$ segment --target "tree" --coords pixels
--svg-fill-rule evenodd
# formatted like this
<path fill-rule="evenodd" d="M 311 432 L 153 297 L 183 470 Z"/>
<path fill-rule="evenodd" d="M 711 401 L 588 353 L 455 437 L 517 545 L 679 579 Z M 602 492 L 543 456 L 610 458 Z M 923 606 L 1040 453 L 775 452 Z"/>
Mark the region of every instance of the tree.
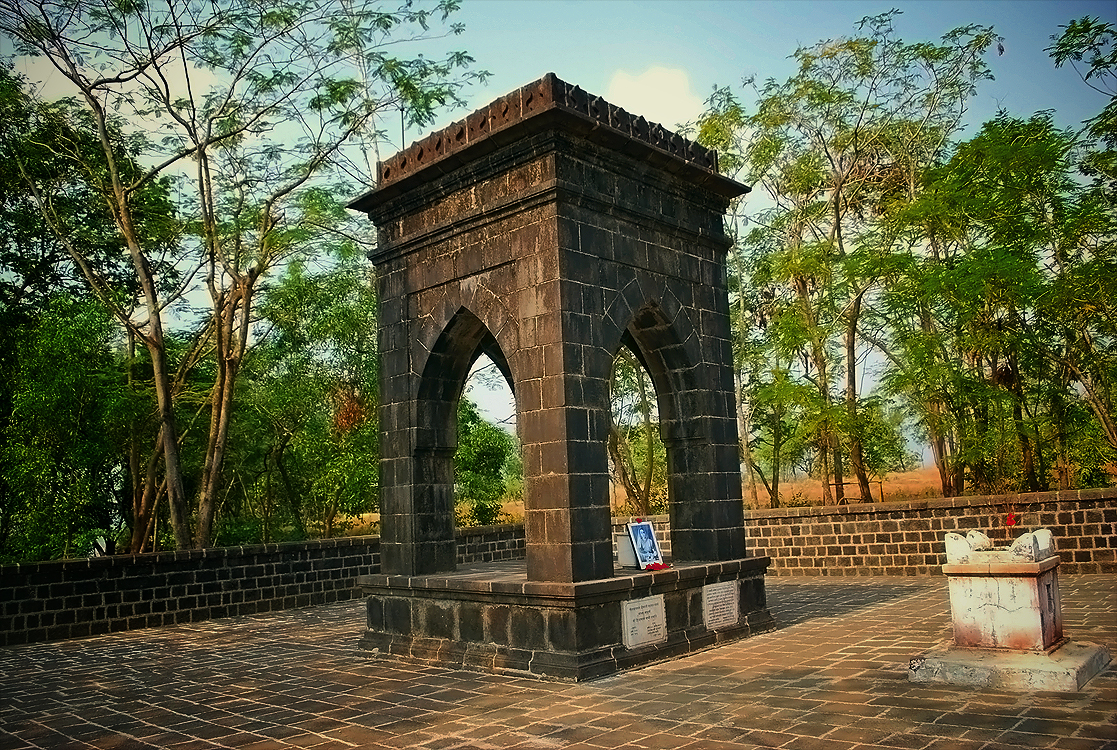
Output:
<path fill-rule="evenodd" d="M 1110 205 L 1117 205 L 1117 28 L 1095 17 L 1083 17 L 1069 23 L 1060 35 L 1051 37 L 1055 44 L 1045 50 L 1050 53 L 1056 67 L 1070 63 L 1088 87 L 1110 98 L 1103 109 L 1085 123 L 1084 134 L 1101 146 L 1090 149 L 1080 164 L 1083 174 L 1094 178 L 1096 187 L 1102 191 Z M 1078 68 L 1083 62 L 1086 66 L 1085 72 Z"/>
<path fill-rule="evenodd" d="M 769 322 L 769 333 L 777 336 L 778 360 L 790 362 L 818 391 L 815 447 L 825 503 L 843 497 L 844 458 L 848 455 L 862 498 L 870 497 L 863 445 L 865 430 L 858 384 L 865 347 L 862 316 L 898 256 L 906 251 L 888 220 L 896 209 L 919 194 L 922 171 L 944 154 L 978 82 L 990 75 L 980 56 L 997 39 L 990 28 L 971 26 L 948 32 L 939 43 L 906 43 L 896 38 L 891 24 L 898 10 L 862 20 L 862 36 L 824 41 L 795 51 L 798 71 L 783 83 L 771 79 L 759 87 L 756 111 L 747 115 L 730 92 L 717 88 L 696 128 L 701 142 L 730 152 L 728 163 L 746 183 L 761 185 L 772 206 L 751 215 L 751 230 L 734 232 L 752 270 L 751 285 L 769 295 L 766 305 L 781 315 Z M 835 390 L 841 377 L 844 393 Z"/>
<path fill-rule="evenodd" d="M 475 404 L 464 396 L 459 400 L 457 417 L 458 445 L 454 458 L 457 503 L 467 506 L 458 515 L 472 525 L 490 525 L 496 523 L 500 515 L 506 488 L 505 468 L 516 449 L 515 441 L 510 434 L 482 418 Z"/>
<path fill-rule="evenodd" d="M 376 299 L 370 271 L 356 243 L 344 241 L 330 247 L 326 269 L 316 270 L 299 261 L 288 265 L 279 279 L 264 292 L 256 334 L 258 343 L 247 358 L 238 386 L 244 407 L 231 429 L 229 473 L 234 490 L 225 497 L 219 538 L 226 543 L 305 537 L 313 533 L 332 537 L 346 517 L 374 511 L 378 478 L 378 363 L 376 347 Z"/>
<path fill-rule="evenodd" d="M 611 419 L 607 447 L 615 481 L 623 488 L 629 505 L 636 516 L 647 516 L 665 510 L 667 504 L 666 451 L 659 434 L 658 415 L 654 386 L 650 377 L 635 355 L 628 347 L 622 346 L 614 360 L 610 391 L 611 407 Z"/>
<path fill-rule="evenodd" d="M 1060 489 L 1074 485 L 1072 444 L 1081 432 L 1080 398 L 1093 410 L 1102 434 L 1112 434 L 1114 356 L 1111 300 L 1114 271 L 1114 217 L 1098 186 L 1087 186 L 1077 177 L 1075 163 L 1081 144 L 1072 132 L 1055 128 L 1051 113 L 1039 113 L 1025 120 L 1002 112 L 970 140 L 959 145 L 948 162 L 927 172 L 922 196 L 897 215 L 914 229 L 913 241 L 924 241 L 930 252 L 899 268 L 878 308 L 889 330 L 891 359 L 886 382 L 893 393 L 903 395 L 931 432 L 936 459 L 948 454 L 949 470 L 944 470 L 944 491 L 962 492 L 966 473 L 973 487 L 984 492 L 1047 488 L 1051 463 Z"/>
<path fill-rule="evenodd" d="M 164 477 L 177 547 L 209 546 L 226 453 L 238 373 L 247 351 L 255 297 L 263 278 L 296 255 L 313 253 L 315 242 L 337 226 L 325 196 L 348 174 L 370 183 L 363 146 L 374 145 L 384 113 L 405 110 L 412 123 L 428 123 L 437 107 L 454 100 L 456 88 L 481 75 L 468 73 L 469 56 L 455 51 L 440 59 L 390 55 L 390 44 L 427 37 L 431 18 L 444 22 L 457 8 L 456 0 L 442 0 L 431 11 L 408 4 L 387 13 L 371 3 L 293 1 L 278 5 L 251 0 L 221 0 L 202 6 L 169 1 L 159 7 L 101 0 L 76 6 L 55 1 L 30 6 L 17 0 L 0 0 L 0 31 L 16 40 L 19 53 L 46 57 L 74 89 L 98 135 L 100 154 L 63 154 L 89 173 L 92 188 L 110 211 L 128 253 L 145 310 L 139 319 L 105 293 L 105 277 L 67 225 L 52 213 L 48 198 L 26 161 L 21 169 L 41 212 L 92 288 L 149 354 L 158 406 Z M 200 272 L 210 303 L 208 318 L 176 369 L 169 357 L 163 314 L 175 295 L 162 292 L 148 237 L 140 229 L 137 200 L 147 185 L 173 175 L 178 203 L 189 230 L 182 243 L 192 262 L 178 267 L 188 276 Z M 210 352 L 216 370 L 208 401 L 209 424 L 197 498 L 196 527 L 191 530 L 174 405 L 182 374 Z M 121 160 L 112 145 L 113 111 L 149 128 L 142 169 Z M 462 26 L 451 23 L 447 33 L 460 33 Z"/>
<path fill-rule="evenodd" d="M 65 228 L 71 241 L 81 247 L 89 266 L 96 269 L 100 283 L 95 296 L 111 300 L 118 310 L 130 315 L 135 311 L 140 291 L 127 265 L 127 253 L 112 214 L 91 182 L 87 167 L 96 167 L 103 148 L 93 122 L 72 99 L 44 104 L 28 93 L 25 79 L 12 73 L 6 63 L 0 66 L 0 158 L 5 168 L 0 171 L 0 310 L 4 323 L 0 337 L 10 342 L 2 348 L 9 367 L 16 367 L 13 359 L 21 329 L 35 327 L 61 293 L 78 300 L 93 295 L 66 248 L 74 246 L 60 240 L 55 228 Z M 179 229 L 166 181 L 151 181 L 135 195 L 137 228 L 149 243 L 149 263 L 167 286 L 178 283 L 178 275 L 174 267 Z M 146 460 L 150 491 L 145 492 L 142 471 L 141 445 L 155 438 L 142 415 L 136 413 L 122 452 L 130 453 L 128 483 L 133 490 L 131 527 L 138 534 L 148 527 L 154 513 L 155 454 Z M 125 137 L 119 119 L 108 120 L 108 136 L 120 167 L 133 174 L 138 168 L 134 158 L 142 141 Z M 128 378 L 137 396 L 148 389 L 141 378 L 135 377 L 136 361 L 129 355 Z M 7 391 L 0 400 L 0 423 L 12 418 Z"/>
<path fill-rule="evenodd" d="M 1110 446 L 1117 449 L 1117 424 L 1113 418 L 1117 397 L 1112 390 L 1117 379 L 1113 298 L 1113 284 L 1117 261 L 1114 209 L 1117 205 L 1117 28 L 1096 18 L 1085 17 L 1070 22 L 1048 49 L 1057 68 L 1069 62 L 1089 87 L 1110 98 L 1101 111 L 1085 123 L 1078 169 L 1083 175 L 1094 178 L 1092 186 L 1068 213 L 1062 225 L 1064 241 L 1055 256 L 1060 262 L 1060 280 L 1045 297 L 1045 311 L 1062 317 L 1065 345 L 1060 363 L 1080 386 Z M 1079 70 L 1078 63 L 1085 63 L 1086 71 Z"/>
<path fill-rule="evenodd" d="M 121 376 L 122 363 L 113 354 L 110 343 L 114 332 L 110 315 L 95 302 L 58 296 L 35 325 L 21 328 L 16 345 L 17 364 L 11 374 L 12 418 L 4 424 L 0 438 L 0 471 L 6 486 L 0 501 L 0 561 L 16 562 L 88 555 L 100 536 L 102 551 L 107 551 L 126 518 L 124 445 L 130 421 L 136 412 L 149 406 L 130 392 Z"/>

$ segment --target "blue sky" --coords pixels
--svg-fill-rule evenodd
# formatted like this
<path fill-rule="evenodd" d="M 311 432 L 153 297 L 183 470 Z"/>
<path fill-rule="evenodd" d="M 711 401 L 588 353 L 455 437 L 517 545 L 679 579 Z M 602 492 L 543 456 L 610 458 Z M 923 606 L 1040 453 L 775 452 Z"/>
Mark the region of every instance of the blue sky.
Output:
<path fill-rule="evenodd" d="M 858 20 L 896 8 L 903 12 L 894 26 L 904 41 L 938 41 L 948 30 L 970 24 L 992 25 L 1004 39 L 1005 55 L 989 54 L 988 62 L 997 80 L 983 83 L 972 105 L 970 121 L 975 127 L 1002 108 L 1025 116 L 1042 109 L 1055 109 L 1060 125 L 1076 125 L 1102 108 L 1105 98 L 1087 88 L 1070 68 L 1056 71 L 1045 49 L 1060 25 L 1089 14 L 1117 24 L 1117 4 L 1110 0 L 988 0 L 981 2 L 950 0 L 865 2 L 861 0 L 571 0 L 464 0 L 456 18 L 466 24 L 466 32 L 453 43 L 476 57 L 476 67 L 492 72 L 489 82 L 466 93 L 470 111 L 550 71 L 633 112 L 668 126 L 695 118 L 714 85 L 733 86 L 751 103 L 740 84 L 743 77 L 784 79 L 794 71 L 789 55 L 799 46 L 809 46 L 820 40 L 855 34 Z M 440 119 L 433 130 L 463 116 L 461 109 Z M 408 142 L 428 132 L 408 131 Z"/>

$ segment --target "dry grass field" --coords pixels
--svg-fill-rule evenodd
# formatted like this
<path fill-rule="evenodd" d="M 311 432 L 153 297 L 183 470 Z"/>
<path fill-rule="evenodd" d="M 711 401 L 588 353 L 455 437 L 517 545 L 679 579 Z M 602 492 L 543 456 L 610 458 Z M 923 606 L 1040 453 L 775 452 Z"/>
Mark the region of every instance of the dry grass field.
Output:
<path fill-rule="evenodd" d="M 941 496 L 941 485 L 938 473 L 934 466 L 927 466 L 909 472 L 888 474 L 881 482 L 871 481 L 872 502 L 882 502 L 889 502 Z M 784 506 L 805 505 L 822 505 L 822 490 L 820 481 L 815 478 L 800 478 L 790 481 L 781 481 L 779 491 Z M 757 507 L 764 508 L 770 507 L 768 495 L 763 486 L 757 483 L 758 503 Z M 858 487 L 847 478 L 845 488 L 847 495 L 856 495 Z M 745 492 L 746 504 L 752 506 L 751 499 L 746 488 Z"/>
<path fill-rule="evenodd" d="M 937 470 L 932 465 L 909 472 L 888 474 L 881 483 L 872 482 L 873 502 L 881 502 L 880 494 L 882 489 L 885 502 L 942 496 Z M 801 478 L 796 480 L 780 482 L 780 491 L 783 506 L 804 505 L 821 505 L 822 494 L 820 482 L 813 478 Z M 344 531 L 345 535 L 379 533 L 379 514 L 367 514 L 358 518 L 349 519 L 351 525 Z M 518 523 L 524 520 L 524 507 L 522 501 L 504 503 L 502 523 Z M 761 484 L 757 485 L 759 508 L 770 507 L 768 495 Z M 620 507 L 623 503 L 623 496 L 614 490 L 613 503 L 614 515 L 625 516 Z M 747 507 L 753 507 L 745 487 L 744 495 Z M 847 492 L 855 491 L 856 485 L 847 485 Z"/>

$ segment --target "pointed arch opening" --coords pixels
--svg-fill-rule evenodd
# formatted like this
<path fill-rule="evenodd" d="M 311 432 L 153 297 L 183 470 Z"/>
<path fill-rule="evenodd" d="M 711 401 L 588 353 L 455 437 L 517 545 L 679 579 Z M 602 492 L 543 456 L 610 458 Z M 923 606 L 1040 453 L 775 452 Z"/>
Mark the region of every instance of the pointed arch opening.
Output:
<path fill-rule="evenodd" d="M 482 526 L 523 521 L 523 472 L 522 449 L 516 433 L 516 410 L 512 384 L 489 354 L 481 352 L 471 367 L 457 409 L 457 447 L 454 456 L 455 478 L 455 517 L 458 526 Z"/>
<path fill-rule="evenodd" d="M 674 538 L 688 526 L 681 520 L 690 516 L 687 506 L 710 500 L 714 489 L 709 485 L 710 445 L 716 439 L 709 418 L 708 389 L 703 387 L 700 371 L 689 358 L 683 334 L 692 334 L 684 321 L 670 321 L 662 308 L 652 300 L 638 308 L 622 333 L 615 360 L 611 405 L 617 406 L 617 395 L 624 395 L 624 384 L 617 384 L 617 375 L 627 376 L 630 403 L 638 403 L 642 378 L 647 403 L 639 414 L 642 423 L 636 426 L 631 418 L 627 427 L 615 416 L 610 438 L 611 467 L 622 501 L 617 509 L 624 515 L 670 515 L 672 530 L 670 549 L 677 555 L 701 560 L 701 552 L 691 544 L 676 545 Z M 626 488 L 615 464 L 624 460 L 623 451 L 614 449 L 613 441 L 620 443 L 625 430 L 640 440 L 628 442 L 635 459 L 627 465 L 643 472 L 633 488 Z M 647 504 L 642 506 L 630 501 L 633 495 L 647 498 Z"/>
<path fill-rule="evenodd" d="M 479 370 L 492 369 L 490 377 L 505 386 L 514 413 L 514 381 L 508 361 L 494 336 L 480 319 L 468 309 L 461 308 L 444 328 L 424 362 L 416 406 L 415 463 L 413 481 L 416 516 L 419 531 L 441 539 L 454 539 L 456 524 L 485 525 L 500 521 L 504 493 L 506 465 L 519 457 L 519 444 L 513 435 L 490 423 L 466 392 L 472 378 Z M 442 560 L 440 570 L 451 570 L 455 567 Z"/>
<path fill-rule="evenodd" d="M 646 516 L 666 513 L 668 506 L 666 450 L 660 435 L 660 412 L 657 389 L 638 346 L 631 336 L 626 337 L 613 359 L 610 377 L 610 422 L 607 443 L 611 490 L 611 504 L 614 516 Z"/>

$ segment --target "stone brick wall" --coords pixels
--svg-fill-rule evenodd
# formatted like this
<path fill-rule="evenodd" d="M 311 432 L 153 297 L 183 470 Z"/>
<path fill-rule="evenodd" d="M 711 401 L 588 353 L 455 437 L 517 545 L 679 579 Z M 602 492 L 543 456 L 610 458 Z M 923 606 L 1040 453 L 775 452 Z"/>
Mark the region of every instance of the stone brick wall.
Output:
<path fill-rule="evenodd" d="M 356 577 L 379 569 L 379 540 L 375 537 L 352 537 L 339 539 L 43 562 L 0 567 L 0 645 L 73 638 L 110 632 L 328 603 L 357 596 Z"/>
<path fill-rule="evenodd" d="M 321 604 L 360 597 L 356 576 L 380 572 L 380 537 L 350 537 L 340 539 L 82 559 L 0 566 L 0 646 L 80 637 L 118 631 Z M 523 557 L 524 527 L 508 525 L 459 530 L 458 564 Z"/>
<path fill-rule="evenodd" d="M 983 530 L 998 546 L 1026 531 L 1046 527 L 1054 531 L 1063 573 L 1117 573 L 1117 488 L 998 496 L 980 496 L 887 503 L 745 511 L 749 554 L 773 558 L 768 574 L 849 576 L 938 574 L 945 557 L 943 537 L 950 531 Z M 1005 519 L 1009 511 L 1016 515 L 1019 525 L 1007 529 Z"/>
<path fill-rule="evenodd" d="M 0 646 L 79 637 L 109 632 L 326 603 L 360 596 L 355 577 L 380 572 L 379 537 L 356 537 L 340 539 L 0 566 Z M 935 575 L 944 561 L 943 535 L 948 531 L 985 530 L 998 544 L 1024 531 L 1047 526 L 1055 533 L 1064 573 L 1117 573 L 1117 488 L 1007 496 L 934 499 L 891 503 L 746 511 L 749 556 L 771 556 L 770 575 Z M 522 524 L 458 530 L 458 564 L 523 558 L 525 541 Z M 670 532 L 667 515 L 651 519 L 666 557 L 670 557 Z M 1010 510 L 1019 517 L 1019 525 L 1011 530 L 1004 527 L 1004 517 Z M 613 531 L 622 532 L 627 519 L 613 519 Z"/>
<path fill-rule="evenodd" d="M 458 529 L 458 551 L 457 562 L 458 566 L 478 562 L 489 562 L 525 558 L 525 536 L 523 524 L 507 524 L 483 527 Z"/>

